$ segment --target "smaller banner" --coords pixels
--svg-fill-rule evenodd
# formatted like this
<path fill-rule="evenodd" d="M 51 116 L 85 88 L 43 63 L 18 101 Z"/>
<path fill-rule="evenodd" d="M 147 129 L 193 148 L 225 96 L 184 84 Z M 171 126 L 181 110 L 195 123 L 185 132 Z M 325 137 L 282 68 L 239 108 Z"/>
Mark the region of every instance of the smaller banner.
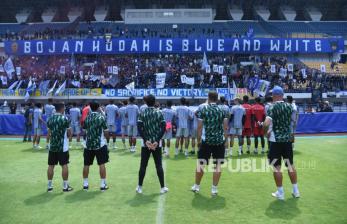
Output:
<path fill-rule="evenodd" d="M 165 87 L 166 73 L 158 73 L 154 74 L 156 75 L 156 88 L 163 88 Z"/>
<path fill-rule="evenodd" d="M 206 73 L 211 73 L 211 66 L 209 65 L 208 64 L 205 68 Z"/>
<path fill-rule="evenodd" d="M 19 76 L 21 75 L 21 67 L 16 67 L 16 75 Z"/>
<path fill-rule="evenodd" d="M 60 66 L 60 74 L 65 74 L 65 66 Z"/>
<path fill-rule="evenodd" d="M 214 64 L 213 67 L 213 72 L 218 72 L 218 65 Z"/>
<path fill-rule="evenodd" d="M 293 69 L 293 64 L 288 64 L 287 68 L 289 72 L 293 72 L 294 68 Z"/>
<path fill-rule="evenodd" d="M 118 66 L 113 66 L 112 69 L 112 74 L 114 74 L 118 75 L 119 70 Z"/>
<path fill-rule="evenodd" d="M 224 72 L 224 66 L 218 66 L 218 72 L 219 74 L 223 74 Z"/>
<path fill-rule="evenodd" d="M 320 67 L 321 72 L 325 73 L 326 71 L 326 65 L 325 64 L 321 64 Z"/>
<path fill-rule="evenodd" d="M 228 76 L 224 75 L 222 77 L 222 83 L 225 84 L 227 83 L 227 77 Z"/>
<path fill-rule="evenodd" d="M 270 70 L 271 73 L 276 73 L 276 65 L 272 64 Z"/>

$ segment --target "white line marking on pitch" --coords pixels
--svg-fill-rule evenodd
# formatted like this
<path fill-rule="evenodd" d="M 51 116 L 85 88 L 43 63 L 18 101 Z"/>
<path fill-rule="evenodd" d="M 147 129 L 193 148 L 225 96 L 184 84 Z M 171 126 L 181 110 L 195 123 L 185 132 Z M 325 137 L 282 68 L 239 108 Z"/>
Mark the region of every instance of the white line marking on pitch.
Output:
<path fill-rule="evenodd" d="M 164 224 L 164 220 L 165 204 L 166 194 L 169 194 L 167 193 L 166 193 L 162 195 L 159 195 L 157 211 L 156 219 L 156 223 L 159 224 Z M 164 159 L 163 161 L 163 167 L 164 173 L 166 176 L 166 163 Z"/>

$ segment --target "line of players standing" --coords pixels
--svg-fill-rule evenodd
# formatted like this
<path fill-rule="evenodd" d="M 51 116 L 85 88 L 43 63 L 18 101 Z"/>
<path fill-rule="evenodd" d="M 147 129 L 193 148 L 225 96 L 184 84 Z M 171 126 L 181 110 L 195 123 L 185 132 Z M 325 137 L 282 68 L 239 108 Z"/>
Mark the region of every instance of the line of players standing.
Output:
<path fill-rule="evenodd" d="M 249 104 L 249 97 L 244 95 L 242 104 L 240 99 L 236 97 L 233 101 L 234 105 L 230 107 L 224 97 L 220 97 L 220 106 L 229 117 L 229 139 L 226 139 L 225 148 L 226 157 L 232 155 L 234 146 L 234 139 L 238 138 L 238 155 L 243 155 L 243 150 L 244 140 L 246 139 L 247 150 L 246 153 L 250 154 L 251 142 L 251 137 L 254 136 L 254 154 L 258 154 L 258 143 L 260 138 L 261 148 L 261 153 L 265 153 L 265 142 L 263 128 L 262 126 L 265 119 L 267 110 L 271 106 L 272 100 L 270 96 L 265 98 L 265 105 L 262 104 L 261 98 L 257 97 L 253 105 Z M 163 137 L 163 146 L 165 155 L 169 157 L 169 150 L 171 146 L 171 141 L 175 134 L 176 139 L 175 146 L 175 156 L 182 152 L 186 156 L 195 154 L 196 148 L 197 128 L 198 120 L 195 114 L 197 107 L 189 107 L 189 101 L 182 97 L 179 105 L 173 108 L 171 100 L 166 102 L 166 107 L 161 109 L 166 123 L 166 131 Z M 120 108 L 111 100 L 101 111 L 106 117 L 109 132 L 112 137 L 112 142 L 109 136 L 107 140 L 109 148 L 117 149 L 116 142 L 116 121 L 119 117 L 121 129 L 121 136 L 124 150 L 126 147 L 126 135 L 128 138 L 130 152 L 136 152 L 137 122 L 138 114 L 148 106 L 144 103 L 140 108 L 136 104 L 136 99 L 130 96 L 129 100 L 124 100 Z M 70 148 L 75 147 L 79 147 L 79 143 L 85 148 L 85 140 L 79 140 L 82 132 L 81 125 L 91 110 L 88 104 L 84 105 L 82 110 L 78 107 L 76 103 L 73 103 L 71 108 L 67 111 L 73 135 L 77 137 L 74 143 L 72 137 L 69 139 L 70 143 Z M 39 141 L 41 133 L 41 127 L 44 122 L 42 118 L 42 108 L 38 104 L 33 111 L 34 135 L 34 140 L 33 144 L 34 148 L 39 148 Z M 55 113 L 51 98 L 44 108 L 47 120 Z M 287 98 L 295 108 L 292 98 Z M 188 150 L 191 143 L 191 151 Z M 145 102 L 146 97 L 142 98 Z"/>

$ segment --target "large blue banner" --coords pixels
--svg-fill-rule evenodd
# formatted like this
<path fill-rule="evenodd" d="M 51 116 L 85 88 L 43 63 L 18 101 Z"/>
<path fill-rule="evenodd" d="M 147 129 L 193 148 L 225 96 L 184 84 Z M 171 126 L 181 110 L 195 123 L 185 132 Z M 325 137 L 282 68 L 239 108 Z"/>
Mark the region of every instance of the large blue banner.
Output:
<path fill-rule="evenodd" d="M 202 98 L 207 98 L 209 90 L 211 89 L 206 88 L 198 89 L 177 89 L 166 88 L 162 89 L 134 89 L 133 91 L 126 89 L 105 89 L 103 90 L 103 94 L 108 97 L 124 97 L 126 98 L 132 96 L 136 97 L 141 98 L 144 96 L 151 94 L 159 98 L 161 97 L 168 98 L 172 97 L 173 98 L 183 97 Z M 232 89 L 224 88 L 219 88 L 215 89 L 219 95 L 222 95 L 228 97 L 229 95 L 231 99 L 233 99 L 235 94 L 233 90 Z M 229 93 L 228 95 L 228 91 L 229 89 Z"/>
<path fill-rule="evenodd" d="M 102 37 L 101 39 L 47 40 L 29 40 L 5 41 L 5 53 L 11 55 L 46 55 L 69 54 L 123 54 L 146 53 L 200 53 L 204 52 L 223 53 L 315 53 L 322 53 L 343 52 L 344 48 L 344 40 L 341 38 L 170 38 L 151 38 L 147 39 L 137 38 L 132 39 L 114 38 L 108 41 Z"/>

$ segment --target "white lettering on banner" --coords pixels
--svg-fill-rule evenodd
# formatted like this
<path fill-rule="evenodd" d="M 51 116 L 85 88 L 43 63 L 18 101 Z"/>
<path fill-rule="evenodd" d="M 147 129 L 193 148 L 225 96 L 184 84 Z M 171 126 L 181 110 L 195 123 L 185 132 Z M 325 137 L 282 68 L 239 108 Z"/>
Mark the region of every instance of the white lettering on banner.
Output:
<path fill-rule="evenodd" d="M 254 51 L 259 51 L 260 49 L 260 40 L 255 39 L 254 42 Z"/>
<path fill-rule="evenodd" d="M 36 49 L 37 53 L 43 53 L 43 42 L 42 41 L 38 41 L 36 44 Z"/>
<path fill-rule="evenodd" d="M 148 40 L 143 40 L 143 49 L 144 53 L 145 51 L 149 52 L 150 41 Z"/>
<path fill-rule="evenodd" d="M 130 51 L 138 51 L 137 44 L 136 40 L 133 40 L 132 42 Z"/>
<path fill-rule="evenodd" d="M 172 51 L 172 43 L 173 43 L 172 39 L 167 39 L 166 42 L 166 50 L 168 51 Z"/>
<path fill-rule="evenodd" d="M 322 51 L 321 46 L 321 40 L 315 40 L 315 50 L 318 51 Z"/>
<path fill-rule="evenodd" d="M 159 43 L 159 50 L 161 53 L 162 49 L 162 40 L 160 38 Z"/>
<path fill-rule="evenodd" d="M 274 42 L 272 39 L 270 42 L 270 51 L 279 51 L 280 47 L 280 41 L 279 40 L 275 41 L 278 43 L 274 43 Z"/>
<path fill-rule="evenodd" d="M 250 51 L 251 47 L 251 45 L 250 47 L 251 43 L 249 39 L 244 39 L 243 42 L 243 51 L 249 51 Z M 246 49 L 247 46 L 247 50 Z"/>
<path fill-rule="evenodd" d="M 69 52 L 70 51 L 69 48 L 69 42 L 68 41 L 64 41 L 63 48 L 62 47 L 62 52 Z"/>
<path fill-rule="evenodd" d="M 208 51 L 212 51 L 213 49 L 213 40 L 211 39 L 207 39 L 206 42 L 206 50 Z"/>
<path fill-rule="evenodd" d="M 120 52 L 125 51 L 125 41 L 124 40 L 120 40 L 118 44 L 119 46 L 119 50 Z"/>
<path fill-rule="evenodd" d="M 310 40 L 302 40 L 305 45 L 305 50 L 307 53 L 308 49 L 308 42 L 309 44 Z"/>
<path fill-rule="evenodd" d="M 75 52 L 83 52 L 83 45 L 84 41 L 76 41 L 75 46 Z M 112 41 L 111 43 L 111 49 L 112 47 Z M 106 46 L 107 48 L 107 45 Z"/>
<path fill-rule="evenodd" d="M 290 40 L 285 40 L 285 44 L 284 51 L 291 51 L 292 47 L 292 41 Z"/>
<path fill-rule="evenodd" d="M 238 39 L 235 39 L 233 46 L 233 47 L 232 51 L 236 51 L 235 50 L 239 51 L 239 43 Z"/>
<path fill-rule="evenodd" d="M 26 41 L 25 43 L 24 41 L 24 53 L 30 53 L 31 51 L 30 46 L 31 48 L 31 42 Z"/>
<path fill-rule="evenodd" d="M 218 39 L 218 51 L 224 51 L 224 39 Z"/>
<path fill-rule="evenodd" d="M 195 51 L 199 51 L 197 52 L 201 51 L 202 47 L 201 49 L 201 46 L 198 45 L 198 41 L 199 40 L 195 39 Z"/>
<path fill-rule="evenodd" d="M 95 52 L 95 51 L 99 52 L 100 48 L 100 41 L 95 41 L 94 39 L 93 44 L 93 46 L 92 51 Z"/>
<path fill-rule="evenodd" d="M 183 39 L 182 42 L 182 51 L 188 51 L 189 49 L 189 40 L 187 39 Z"/>
<path fill-rule="evenodd" d="M 56 42 L 54 41 L 52 41 L 52 48 L 50 48 L 48 49 L 49 53 L 55 53 Z"/>
<path fill-rule="evenodd" d="M 111 50 L 112 52 L 112 44 L 113 46 L 112 42 L 109 42 L 105 44 L 106 46 L 105 50 L 110 52 Z"/>

